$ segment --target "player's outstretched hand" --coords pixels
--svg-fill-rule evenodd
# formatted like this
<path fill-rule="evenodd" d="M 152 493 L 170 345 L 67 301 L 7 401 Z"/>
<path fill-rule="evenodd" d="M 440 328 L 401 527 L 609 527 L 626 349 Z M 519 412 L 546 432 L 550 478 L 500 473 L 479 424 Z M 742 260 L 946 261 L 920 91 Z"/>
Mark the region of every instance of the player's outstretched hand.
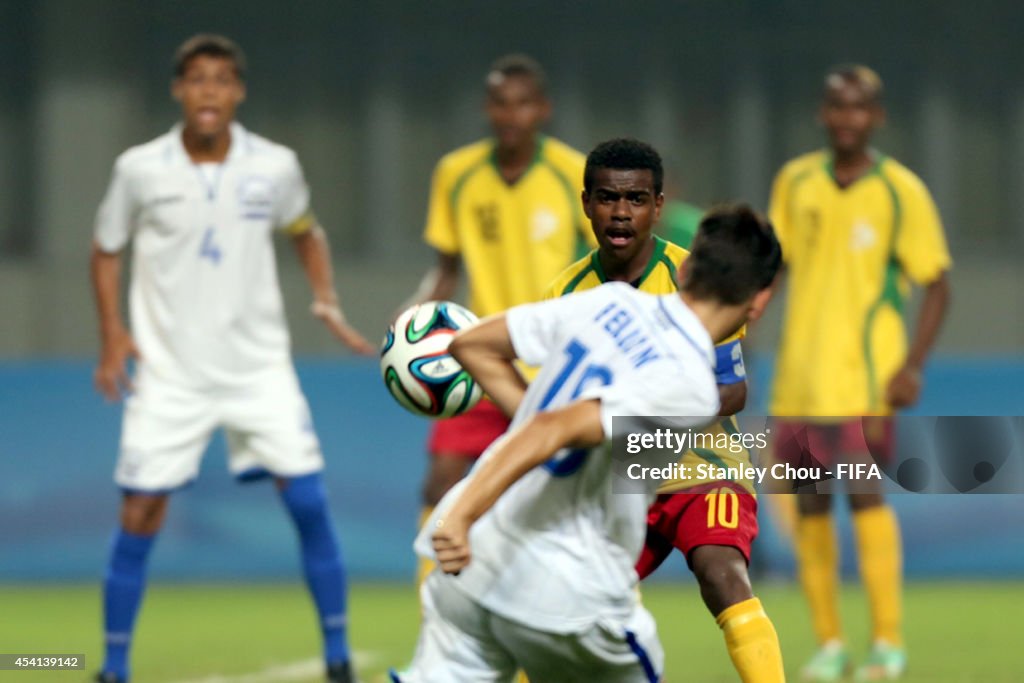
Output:
<path fill-rule="evenodd" d="M 126 330 L 115 334 L 102 345 L 99 363 L 94 374 L 94 383 L 97 391 L 110 401 L 116 401 L 120 399 L 123 393 L 132 390 L 132 385 L 127 366 L 128 358 L 139 359 L 139 352 L 131 335 Z"/>
<path fill-rule="evenodd" d="M 894 408 L 901 408 L 911 406 L 917 402 L 921 389 L 921 374 L 919 370 L 905 364 L 896 374 L 889 383 L 886 394 L 886 402 Z"/>
<path fill-rule="evenodd" d="M 438 564 L 445 573 L 456 575 L 469 564 L 471 557 L 468 536 L 468 526 L 455 519 L 439 519 L 435 530 L 432 536 L 432 544 L 437 557 Z"/>
<path fill-rule="evenodd" d="M 326 303 L 321 301 L 314 301 L 311 307 L 311 313 L 323 322 L 335 337 L 354 352 L 363 355 L 375 355 L 378 349 L 373 345 L 358 331 L 347 322 L 340 308 L 337 304 Z"/>

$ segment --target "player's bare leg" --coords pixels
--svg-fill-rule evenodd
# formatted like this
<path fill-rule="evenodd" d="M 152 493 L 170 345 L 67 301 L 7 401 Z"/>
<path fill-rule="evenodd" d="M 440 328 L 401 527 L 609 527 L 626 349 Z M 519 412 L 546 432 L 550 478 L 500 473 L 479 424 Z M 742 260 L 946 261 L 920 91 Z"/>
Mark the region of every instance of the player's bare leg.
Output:
<path fill-rule="evenodd" d="M 881 482 L 873 480 L 857 481 L 858 492 L 849 495 L 855 533 L 860 573 L 870 607 L 872 626 L 872 648 L 865 663 L 857 669 L 855 677 L 857 681 L 885 681 L 898 679 L 905 672 L 907 661 L 902 639 L 902 553 L 898 521 L 891 508 L 885 503 Z"/>
<path fill-rule="evenodd" d="M 748 574 L 746 561 L 740 550 L 729 546 L 705 545 L 694 548 L 689 557 L 691 568 L 699 583 L 702 597 L 723 632 L 730 657 L 743 683 L 780 683 L 785 680 L 781 651 L 777 634 L 771 621 L 765 613 L 759 600 L 754 597 Z"/>
<path fill-rule="evenodd" d="M 691 568 L 699 583 L 702 599 L 712 614 L 717 615 L 730 606 L 754 597 L 747 571 L 746 562 L 741 552 L 732 546 L 704 545 L 693 550 L 690 555 Z"/>
<path fill-rule="evenodd" d="M 144 594 L 147 560 L 155 538 L 165 519 L 169 496 L 165 494 L 126 493 L 123 497 L 120 515 L 121 525 L 112 542 L 104 584 L 104 610 L 105 652 L 104 663 L 96 679 L 102 683 L 123 683 L 129 679 L 129 654 L 135 619 Z"/>
<path fill-rule="evenodd" d="M 168 506 L 169 498 L 167 494 L 154 495 L 135 493 L 124 494 L 120 517 L 123 529 L 134 534 L 149 536 L 155 535 L 162 527 Z"/>

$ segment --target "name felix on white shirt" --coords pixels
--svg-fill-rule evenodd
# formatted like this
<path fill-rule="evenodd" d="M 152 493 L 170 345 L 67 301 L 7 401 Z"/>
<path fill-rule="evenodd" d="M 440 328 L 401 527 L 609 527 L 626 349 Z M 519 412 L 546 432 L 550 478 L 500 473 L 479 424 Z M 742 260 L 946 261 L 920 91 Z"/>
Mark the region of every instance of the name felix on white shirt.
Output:
<path fill-rule="evenodd" d="M 610 335 L 618 348 L 628 357 L 634 368 L 638 369 L 649 363 L 659 359 L 660 355 L 635 319 L 632 313 L 616 303 L 612 302 L 599 311 L 594 318 L 595 322 L 602 323 L 601 328 Z"/>

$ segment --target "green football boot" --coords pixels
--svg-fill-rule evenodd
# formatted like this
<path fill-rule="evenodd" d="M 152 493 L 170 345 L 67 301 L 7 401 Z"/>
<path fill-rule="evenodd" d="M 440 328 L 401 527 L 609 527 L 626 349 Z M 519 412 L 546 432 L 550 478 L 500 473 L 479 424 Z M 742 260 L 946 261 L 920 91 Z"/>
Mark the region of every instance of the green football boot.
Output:
<path fill-rule="evenodd" d="M 831 641 L 820 648 L 801 670 L 800 679 L 806 683 L 831 683 L 840 681 L 848 674 L 850 667 L 850 661 L 845 646 L 839 641 Z"/>

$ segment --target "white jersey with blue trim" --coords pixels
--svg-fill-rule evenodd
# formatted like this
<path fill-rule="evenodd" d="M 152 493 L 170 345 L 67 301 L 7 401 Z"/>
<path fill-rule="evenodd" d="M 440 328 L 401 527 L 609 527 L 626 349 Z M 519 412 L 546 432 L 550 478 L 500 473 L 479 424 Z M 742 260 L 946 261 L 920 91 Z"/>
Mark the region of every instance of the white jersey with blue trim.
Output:
<path fill-rule="evenodd" d="M 272 231 L 289 226 L 309 213 L 309 191 L 294 152 L 249 132 L 237 123 L 231 124 L 231 144 L 225 162 L 206 168 L 192 162 L 183 146 L 181 125 L 156 139 L 125 151 L 117 160 L 109 186 L 96 217 L 94 237 L 99 249 L 114 254 L 133 241 L 132 281 L 130 291 L 130 326 L 142 357 L 145 371 L 167 381 L 199 388 L 240 383 L 262 368 L 289 361 L 290 343 L 277 276 Z"/>
<path fill-rule="evenodd" d="M 621 618 L 630 613 L 636 603 L 634 566 L 644 543 L 647 513 L 657 482 L 645 494 L 614 493 L 610 444 L 613 416 L 688 416 L 674 423 L 680 427 L 704 425 L 719 411 L 718 393 L 713 370 L 715 354 L 711 338 L 697 318 L 676 294 L 658 296 L 640 292 L 623 283 L 608 283 L 592 290 L 508 310 L 507 323 L 516 354 L 528 364 L 541 366 L 510 426 L 509 434 L 539 412 L 559 408 L 577 400 L 598 399 L 605 444 L 594 449 L 564 450 L 517 481 L 470 529 L 471 563 L 459 576 L 446 578 L 480 604 L 502 616 L 544 631 L 569 634 L 588 627 L 603 617 Z M 431 558 L 430 537 L 437 519 L 445 514 L 474 473 L 446 495 L 416 541 L 417 552 Z M 504 435 L 482 455 L 481 462 L 493 456 Z M 664 466 L 647 453 L 651 461 L 641 464 Z"/>

